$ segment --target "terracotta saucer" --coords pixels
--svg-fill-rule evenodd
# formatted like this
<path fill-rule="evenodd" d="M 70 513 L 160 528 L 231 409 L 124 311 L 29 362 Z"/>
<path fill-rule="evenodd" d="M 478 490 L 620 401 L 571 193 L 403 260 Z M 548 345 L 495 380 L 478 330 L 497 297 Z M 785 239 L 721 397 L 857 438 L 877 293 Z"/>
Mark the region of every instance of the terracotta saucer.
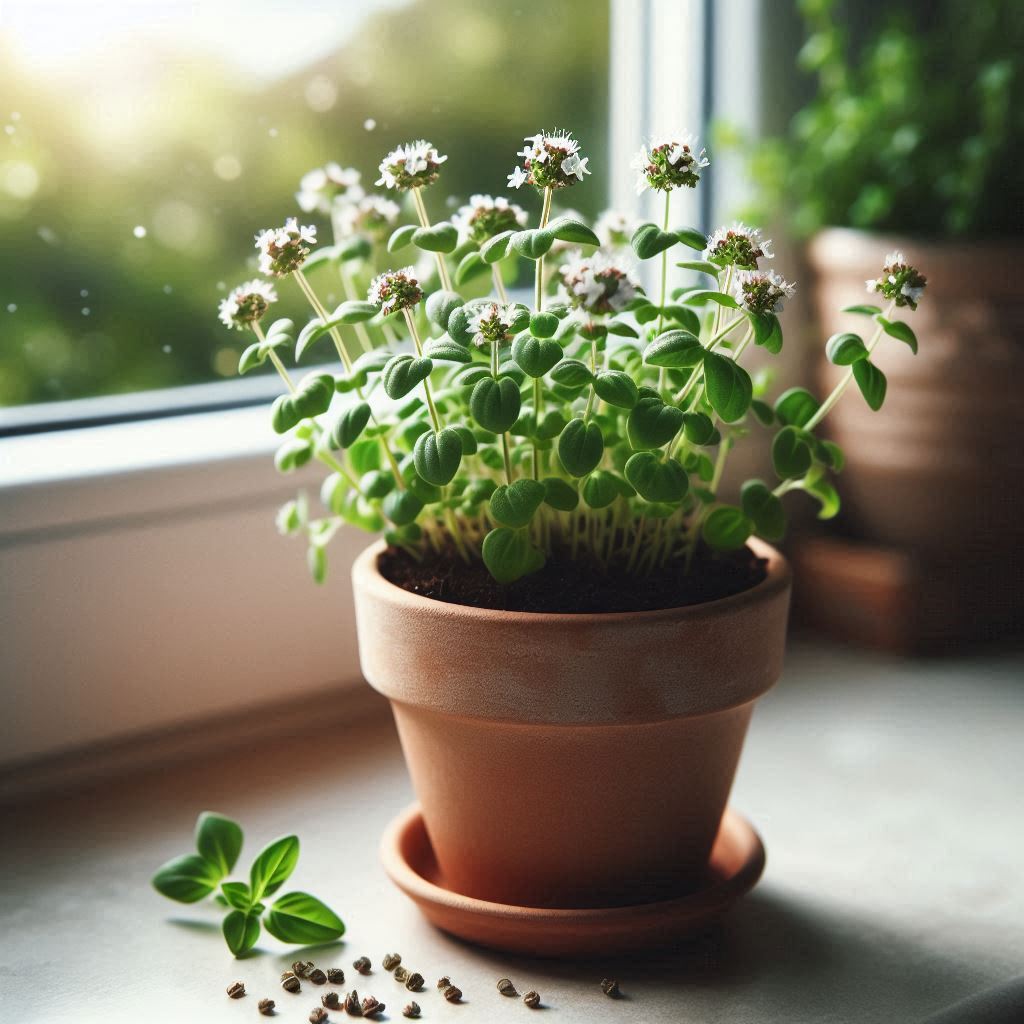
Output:
<path fill-rule="evenodd" d="M 711 854 L 707 881 L 688 895 L 658 902 L 609 908 L 565 909 L 522 907 L 489 902 L 458 894 L 445 888 L 417 802 L 394 819 L 383 836 L 381 847 L 382 862 L 391 880 L 411 898 L 434 925 L 460 938 L 503 951 L 539 956 L 582 957 L 667 945 L 717 917 L 757 883 L 765 864 L 765 851 L 759 836 L 745 819 L 731 809 L 726 811 Z"/>

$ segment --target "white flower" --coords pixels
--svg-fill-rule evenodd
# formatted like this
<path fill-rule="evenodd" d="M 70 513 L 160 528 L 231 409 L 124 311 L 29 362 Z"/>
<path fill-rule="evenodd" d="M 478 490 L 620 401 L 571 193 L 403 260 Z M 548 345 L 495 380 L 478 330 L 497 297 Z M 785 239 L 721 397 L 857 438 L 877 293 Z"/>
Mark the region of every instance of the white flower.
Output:
<path fill-rule="evenodd" d="M 310 252 L 310 246 L 316 244 L 316 226 L 299 226 L 296 218 L 292 217 L 287 219 L 282 228 L 264 230 L 256 236 L 255 246 L 259 253 L 259 272 L 272 276 L 283 276 L 299 268 Z"/>
<path fill-rule="evenodd" d="M 473 240 L 481 244 L 495 235 L 507 230 L 515 230 L 526 225 L 528 218 L 527 214 L 520 206 L 510 203 L 504 196 L 494 197 L 488 195 L 476 194 L 471 196 L 468 204 L 461 206 L 452 218 L 452 222 L 458 230 L 460 241 Z"/>
<path fill-rule="evenodd" d="M 709 165 L 705 149 L 697 150 L 698 143 L 696 137 L 688 134 L 680 141 L 670 139 L 660 140 L 640 149 L 631 162 L 631 168 L 637 171 L 636 190 L 638 195 L 650 188 L 661 191 L 669 191 L 682 186 L 695 187 L 700 178 L 700 172 Z"/>
<path fill-rule="evenodd" d="M 492 343 L 504 344 L 510 341 L 512 336 L 512 328 L 516 311 L 514 306 L 510 304 L 489 303 L 480 307 L 478 311 L 469 317 L 468 326 L 474 333 L 472 341 L 477 346 L 482 348 Z"/>
<path fill-rule="evenodd" d="M 559 268 L 564 298 L 574 306 L 596 314 L 621 312 L 637 295 L 638 284 L 622 266 L 608 255 L 599 250 L 587 256 L 576 254 Z"/>
<path fill-rule="evenodd" d="M 424 139 L 400 146 L 388 153 L 380 163 L 379 168 L 381 176 L 375 184 L 402 190 L 420 187 L 433 183 L 439 175 L 439 166 L 447 160 L 447 156 L 439 154 L 436 148 Z"/>
<path fill-rule="evenodd" d="M 529 176 L 521 166 L 517 166 L 512 173 L 507 176 L 507 184 L 512 188 L 518 189 L 529 181 Z"/>
<path fill-rule="evenodd" d="M 913 266 L 907 263 L 903 251 L 895 250 L 886 255 L 882 274 L 879 278 L 866 280 L 866 290 L 871 293 L 878 292 L 895 303 L 898 307 L 908 306 L 912 309 L 916 309 L 925 289 L 928 279 Z"/>
<path fill-rule="evenodd" d="M 330 213 L 333 203 L 339 199 L 350 202 L 358 202 L 365 194 L 360 184 L 361 173 L 354 168 L 342 168 L 339 164 L 332 162 L 321 168 L 312 169 L 302 177 L 296 199 L 301 210 L 306 213 L 317 212 Z"/>
<path fill-rule="evenodd" d="M 600 240 L 602 245 L 609 248 L 618 248 L 628 246 L 637 224 L 635 218 L 623 212 L 612 209 L 607 209 L 600 214 L 594 226 L 594 230 Z"/>
<path fill-rule="evenodd" d="M 386 315 L 398 310 L 409 309 L 416 305 L 422 297 L 414 267 L 409 266 L 401 269 L 386 271 L 373 279 L 368 291 L 368 301 L 380 307 Z"/>
<path fill-rule="evenodd" d="M 343 235 L 350 235 L 360 231 L 372 237 L 382 237 L 396 224 L 401 212 L 398 204 L 382 196 L 372 194 L 361 198 L 357 203 L 345 203 L 335 209 L 335 217 L 339 232 Z"/>
<path fill-rule="evenodd" d="M 229 328 L 242 329 L 258 321 L 266 312 L 270 304 L 276 302 L 278 297 L 272 284 L 260 279 L 255 279 L 237 286 L 218 304 L 219 318 Z"/>
<path fill-rule="evenodd" d="M 541 188 L 563 188 L 582 181 L 585 175 L 591 173 L 588 167 L 589 158 L 579 156 L 579 144 L 567 130 L 549 134 L 541 133 L 525 138 L 526 146 L 517 154 L 521 159 L 521 163 L 508 177 L 509 187 L 518 188 L 525 183 Z"/>
<path fill-rule="evenodd" d="M 771 250 L 771 240 L 763 238 L 759 230 L 736 221 L 732 226 L 718 228 L 709 238 L 703 255 L 705 260 L 714 262 L 721 266 L 732 266 L 749 270 L 756 269 L 760 258 L 774 258 L 774 254 Z"/>
<path fill-rule="evenodd" d="M 746 270 L 739 270 L 735 275 L 732 287 L 733 296 L 744 309 L 755 314 L 776 313 L 782 312 L 785 300 L 795 293 L 795 285 L 786 281 L 774 271 Z"/>

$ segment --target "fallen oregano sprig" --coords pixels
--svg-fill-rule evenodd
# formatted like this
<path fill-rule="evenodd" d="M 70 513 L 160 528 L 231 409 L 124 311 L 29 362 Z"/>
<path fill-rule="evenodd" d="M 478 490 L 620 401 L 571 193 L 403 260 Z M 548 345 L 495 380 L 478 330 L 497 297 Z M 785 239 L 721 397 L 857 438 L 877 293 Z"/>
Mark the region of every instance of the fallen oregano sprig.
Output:
<path fill-rule="evenodd" d="M 222 931 L 228 947 L 236 957 L 254 948 L 262 928 L 284 943 L 307 945 L 335 940 L 344 934 L 345 926 L 341 919 L 319 899 L 305 892 L 292 892 L 279 896 L 269 908 L 264 901 L 277 892 L 294 871 L 299 855 L 299 839 L 293 835 L 282 837 L 269 844 L 251 864 L 248 883 L 225 880 L 233 870 L 243 845 L 243 831 L 236 822 L 212 812 L 203 812 L 198 818 L 195 831 L 196 853 L 181 855 L 164 864 L 151 879 L 154 888 L 169 899 L 188 904 L 196 903 L 213 895 L 216 902 L 229 910 L 223 922 Z"/>
<path fill-rule="evenodd" d="M 540 570 L 548 560 L 585 561 L 640 577 L 671 563 L 691 568 L 699 544 L 718 551 L 741 548 L 752 535 L 777 543 L 786 531 L 783 496 L 800 491 L 818 501 L 821 519 L 836 515 L 840 501 L 831 478 L 843 468 L 843 452 L 817 428 L 854 382 L 873 411 L 885 401 L 886 377 L 872 357 L 886 338 L 918 350 L 914 331 L 893 315 L 897 308 L 917 309 L 926 279 L 897 252 L 891 253 L 868 290 L 888 303 L 846 308 L 870 319 L 870 337 L 846 331 L 827 340 L 826 357 L 846 372 L 824 400 L 799 387 L 770 398 L 771 376 L 742 365 L 756 351 L 777 356 L 784 342 L 778 315 L 795 287 L 765 264 L 774 254 L 759 230 L 739 223 L 711 233 L 672 225 L 672 193 L 699 185 L 709 160 L 693 138 L 678 136 L 643 147 L 635 160 L 639 187 L 663 197 L 661 223 L 639 223 L 624 247 L 629 218 L 608 213 L 597 221 L 605 239 L 574 214 L 553 212 L 553 202 L 591 173 L 577 141 L 566 131 L 530 137 L 507 184 L 535 188 L 541 207 L 534 227 L 523 209 L 501 197 L 474 196 L 452 221 L 431 222 L 423 193 L 438 180 L 446 158 L 425 140 L 401 146 L 383 158 L 378 185 L 411 198 L 417 224 L 397 225 L 399 206 L 380 197 L 372 209 L 353 205 L 354 170 L 304 178 L 303 208 L 330 210 L 336 243 L 316 250 L 317 230 L 293 219 L 256 237 L 261 272 L 298 288 L 314 315 L 300 330 L 289 318 L 260 324 L 278 295 L 268 281 L 248 281 L 221 302 L 224 324 L 256 335 L 241 357 L 240 373 L 271 363 L 286 387 L 271 409 L 272 428 L 283 438 L 275 463 L 285 473 L 317 460 L 327 469 L 318 512 L 303 495 L 280 510 L 279 530 L 307 540 L 309 569 L 318 583 L 326 576 L 326 545 L 343 524 L 378 532 L 417 561 L 434 552 L 483 565 L 503 585 Z M 727 461 L 737 444 L 757 429 L 770 431 L 774 480 L 747 479 L 735 504 L 719 495 Z M 339 365 L 294 380 L 284 361 L 302 362 L 316 348 L 322 361 L 329 341 Z M 647 295 L 635 276 L 636 264 L 656 260 L 657 294 Z M 323 298 L 324 278 L 341 282 L 346 299 L 330 312 Z M 505 286 L 524 271 L 533 294 L 511 302 Z M 668 291 L 669 259 L 689 276 L 687 285 Z M 359 274 L 370 284 L 364 301 L 354 289 Z"/>

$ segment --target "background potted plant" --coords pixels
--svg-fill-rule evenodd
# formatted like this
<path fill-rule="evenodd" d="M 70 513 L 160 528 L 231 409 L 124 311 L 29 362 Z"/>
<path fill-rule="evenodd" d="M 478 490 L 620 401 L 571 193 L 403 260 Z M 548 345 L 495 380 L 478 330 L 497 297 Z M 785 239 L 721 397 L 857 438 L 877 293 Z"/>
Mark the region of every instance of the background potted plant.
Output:
<path fill-rule="evenodd" d="M 917 361 L 909 347 L 892 346 L 878 353 L 878 364 L 898 387 L 877 417 L 858 403 L 843 404 L 830 419 L 829 431 L 846 452 L 844 527 L 856 538 L 911 553 L 925 566 L 929 593 L 916 594 L 913 604 L 932 603 L 931 622 L 909 627 L 948 637 L 981 628 L 996 630 L 1020 618 L 1005 595 L 1013 584 L 1014 552 L 1024 536 L 1018 509 L 1024 497 L 1024 464 L 1017 439 L 1024 427 L 1024 410 L 1015 396 L 1015 382 L 1024 375 L 1024 296 L 1016 269 L 1024 255 L 1021 157 L 1024 153 L 1024 81 L 1018 57 L 1024 44 L 1024 17 L 1018 4 L 942 2 L 880 11 L 862 45 L 854 45 L 833 0 L 803 0 L 800 5 L 807 33 L 799 64 L 815 76 L 815 94 L 795 115 L 786 134 L 755 145 L 750 166 L 760 188 L 760 215 L 774 217 L 805 238 L 814 281 L 813 302 L 824 333 L 847 330 L 854 321 L 839 308 L 854 302 L 876 270 L 878 251 L 900 251 L 913 264 L 926 267 L 936 293 L 916 325 L 929 358 Z M 817 370 L 822 387 L 831 387 L 840 371 L 822 359 Z"/>
<path fill-rule="evenodd" d="M 447 159 L 425 141 L 399 147 L 383 159 L 378 184 L 411 198 L 417 222 L 394 229 L 387 250 L 420 249 L 421 265 L 383 271 L 371 282 L 367 301 L 348 299 L 329 312 L 310 279 L 315 268 L 344 267 L 352 239 L 313 252 L 317 231 L 293 220 L 257 236 L 261 272 L 297 283 L 315 314 L 296 334 L 292 320 L 262 323 L 277 294 L 267 281 L 248 282 L 221 303 L 224 322 L 256 333 L 240 369 L 272 362 L 287 388 L 272 408 L 273 428 L 284 437 L 276 462 L 285 473 L 315 459 L 327 467 L 319 512 L 302 496 L 281 509 L 280 530 L 306 539 L 313 578 L 324 579 L 328 540 L 345 523 L 385 533 L 353 567 L 361 657 L 366 679 L 390 699 L 426 826 L 447 884 L 457 893 L 515 906 L 600 907 L 640 903 L 683 892 L 700 882 L 725 808 L 753 703 L 780 675 L 789 592 L 789 568 L 770 545 L 785 533 L 784 494 L 803 490 L 834 516 L 839 501 L 829 476 L 842 468 L 842 453 L 816 429 L 855 382 L 872 408 L 882 404 L 886 380 L 874 361 L 882 340 L 913 344 L 913 331 L 893 315 L 924 284 L 914 267 L 890 268 L 879 280 L 886 313 L 863 309 L 876 325 L 869 342 L 850 332 L 829 340 L 828 352 L 844 375 L 823 403 L 802 388 L 787 389 L 769 405 L 766 377 L 751 378 L 740 362 L 755 346 L 777 354 L 784 343 L 777 314 L 794 287 L 766 266 L 771 247 L 755 229 L 736 224 L 711 235 L 670 226 L 673 191 L 697 186 L 709 161 L 692 139 L 665 139 L 642 149 L 637 158 L 638 186 L 664 195 L 664 223 L 642 223 L 631 237 L 635 258 L 660 262 L 660 287 L 653 299 L 642 292 L 621 249 L 607 249 L 580 218 L 553 213 L 554 199 L 590 172 L 575 138 L 564 132 L 528 137 L 508 184 L 536 188 L 541 205 L 536 227 L 508 200 L 477 196 L 454 223 L 430 221 L 424 195 Z M 736 506 L 719 500 L 719 485 L 730 451 L 752 430 L 771 431 L 775 481 L 748 480 Z M 330 341 L 340 365 L 294 380 L 284 363 Z M 501 270 L 524 260 L 534 278 L 530 304 L 506 301 Z M 666 261 L 680 257 L 695 283 L 667 294 Z M 495 294 L 468 300 L 454 289 L 482 280 Z M 346 335 L 359 324 L 370 324 L 382 343 Z M 553 275 L 545 265 L 556 243 L 569 243 Z"/>

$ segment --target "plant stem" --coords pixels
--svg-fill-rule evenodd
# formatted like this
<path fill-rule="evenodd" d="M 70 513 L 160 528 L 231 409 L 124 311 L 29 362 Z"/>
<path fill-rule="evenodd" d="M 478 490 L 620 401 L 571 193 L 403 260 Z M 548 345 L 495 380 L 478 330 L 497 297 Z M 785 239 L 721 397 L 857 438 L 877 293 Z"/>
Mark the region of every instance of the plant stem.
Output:
<path fill-rule="evenodd" d="M 273 348 L 268 348 L 268 355 L 273 365 L 291 393 L 295 394 L 296 388 L 287 370 Z M 254 321 L 252 324 L 252 328 L 262 345 L 266 343 L 266 338 L 264 333 L 258 322 Z"/>
<path fill-rule="evenodd" d="M 498 299 L 504 304 L 508 304 L 508 297 L 501 274 L 499 262 L 491 263 L 492 278 Z"/>
<path fill-rule="evenodd" d="M 294 275 L 300 287 L 316 313 L 325 325 L 329 320 L 329 315 L 305 277 L 301 269 L 295 269 Z M 347 373 L 352 373 L 352 363 L 345 349 L 343 341 L 337 327 L 330 327 L 329 332 L 340 359 Z"/>
<path fill-rule="evenodd" d="M 429 412 L 434 428 L 435 433 L 440 433 L 441 425 L 437 410 L 433 400 L 428 378 L 424 378 L 422 383 Z M 414 318 L 410 310 L 406 308 L 403 312 L 407 326 L 413 341 L 418 357 L 423 358 L 422 346 Z"/>
<path fill-rule="evenodd" d="M 741 315 L 732 320 L 710 340 L 705 351 L 711 351 L 718 346 L 725 337 L 740 324 L 747 319 Z M 702 364 L 697 364 L 686 383 L 673 399 L 674 403 L 678 405 L 682 403 L 703 371 Z"/>
<path fill-rule="evenodd" d="M 346 298 L 350 300 L 355 300 L 357 296 L 354 282 L 343 261 L 339 270 Z M 365 352 L 373 351 L 374 346 L 364 323 L 360 322 L 354 325 L 355 332 Z"/>
<path fill-rule="evenodd" d="M 544 259 L 542 255 L 536 262 L 535 273 L 535 311 L 539 313 L 543 307 L 543 291 Z M 542 387 L 540 378 L 534 378 L 533 383 L 534 413 L 535 427 L 539 429 L 543 398 Z M 553 190 L 549 187 L 544 190 L 544 195 L 540 220 L 540 228 L 545 228 L 550 218 Z M 540 450 L 535 440 L 532 447 L 532 476 L 535 481 L 540 479 Z M 498 265 L 494 264 L 494 269 L 496 273 Z"/>
<path fill-rule="evenodd" d="M 501 434 L 506 483 L 510 485 L 513 481 L 508 434 L 506 431 Z M 498 380 L 499 358 L 499 344 L 493 340 L 490 344 L 490 355 L 491 373 L 494 380 Z"/>
<path fill-rule="evenodd" d="M 429 229 L 431 225 L 419 187 L 411 190 L 419 219 L 422 227 Z M 445 291 L 453 291 L 452 285 L 442 253 L 436 251 L 435 255 L 441 286 Z"/>

